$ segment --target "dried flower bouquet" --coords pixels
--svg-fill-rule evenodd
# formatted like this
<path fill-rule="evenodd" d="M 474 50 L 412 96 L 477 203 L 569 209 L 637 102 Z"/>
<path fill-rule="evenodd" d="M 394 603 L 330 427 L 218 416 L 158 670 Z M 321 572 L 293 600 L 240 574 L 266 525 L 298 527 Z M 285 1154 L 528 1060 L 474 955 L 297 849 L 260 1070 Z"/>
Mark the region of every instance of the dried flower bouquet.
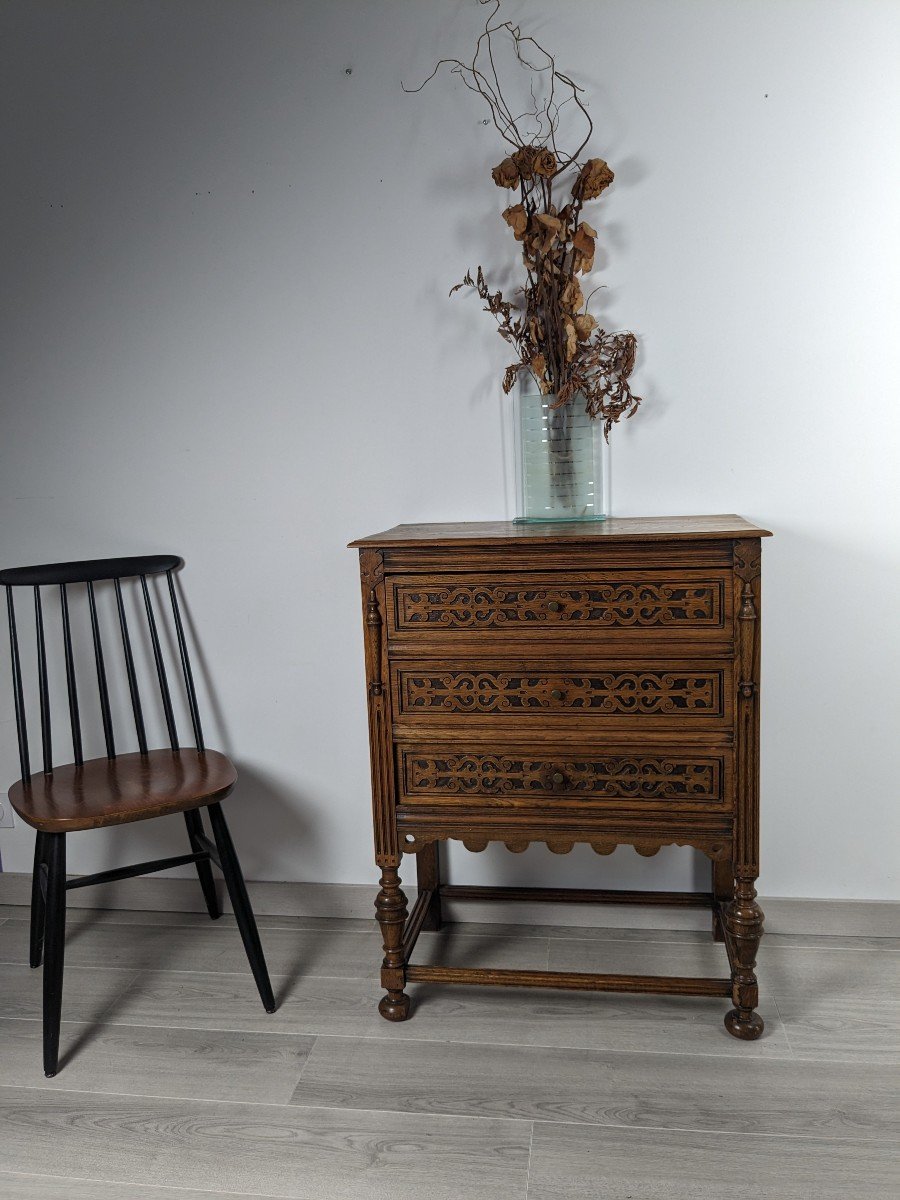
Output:
<path fill-rule="evenodd" d="M 474 278 L 470 271 L 450 293 L 471 285 L 497 321 L 499 334 L 516 349 L 518 358 L 504 370 L 503 391 L 509 393 L 522 369 L 530 370 L 543 394 L 555 396 L 554 408 L 582 396 L 589 416 L 602 419 L 605 435 L 620 418 L 632 416 L 642 400 L 631 392 L 628 380 L 634 366 L 636 339 L 631 332 L 608 332 L 598 326 L 582 290 L 582 278 L 593 270 L 597 231 L 583 216 L 583 205 L 600 197 L 613 181 L 613 172 L 602 158 L 579 159 L 594 129 L 582 97 L 583 90 L 557 68 L 553 56 L 509 21 L 497 21 L 501 0 L 478 0 L 491 9 L 470 64 L 456 59 L 442 59 L 422 85 L 407 91 L 420 91 L 445 64 L 487 103 L 494 124 L 512 150 L 491 172 L 496 186 L 518 192 L 518 199 L 501 213 L 521 247 L 526 276 L 519 304 L 506 300 L 500 291 L 491 291 L 480 265 Z M 510 42 L 516 63 L 530 73 L 531 106 L 518 115 L 504 96 L 498 69 L 498 38 Z M 566 154 L 557 144 L 562 109 L 571 103 L 586 124 L 586 132 L 574 153 Z"/>

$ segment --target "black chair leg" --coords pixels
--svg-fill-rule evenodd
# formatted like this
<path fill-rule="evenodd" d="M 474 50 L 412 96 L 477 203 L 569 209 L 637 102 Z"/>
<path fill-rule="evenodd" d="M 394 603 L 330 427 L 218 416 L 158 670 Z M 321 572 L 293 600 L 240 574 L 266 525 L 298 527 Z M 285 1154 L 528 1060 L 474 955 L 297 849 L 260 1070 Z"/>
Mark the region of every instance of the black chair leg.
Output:
<path fill-rule="evenodd" d="M 43 983 L 43 1051 L 45 1076 L 51 1077 L 57 1074 L 63 981 L 66 903 L 66 862 L 65 833 L 44 834 L 47 871 L 47 881 Z"/>
<path fill-rule="evenodd" d="M 207 807 L 223 873 L 234 912 L 251 968 L 262 1002 L 267 1012 L 272 1013 L 276 1007 L 266 964 L 254 916 L 237 856 L 220 804 L 216 803 Z"/>
<path fill-rule="evenodd" d="M 42 880 L 42 865 L 46 862 L 45 839 L 46 835 L 40 831 L 36 832 L 31 898 L 30 925 L 30 944 L 29 961 L 32 968 L 38 968 L 42 963 L 46 909 L 44 895 L 44 889 L 46 882 Z"/>
<path fill-rule="evenodd" d="M 199 880 L 210 918 L 214 920 L 222 916 L 217 897 L 214 878 L 209 860 L 203 860 L 196 863 Z M 203 834 L 202 818 L 197 810 L 185 811 L 184 816 L 192 851 L 196 853 L 204 849 L 196 837 Z"/>

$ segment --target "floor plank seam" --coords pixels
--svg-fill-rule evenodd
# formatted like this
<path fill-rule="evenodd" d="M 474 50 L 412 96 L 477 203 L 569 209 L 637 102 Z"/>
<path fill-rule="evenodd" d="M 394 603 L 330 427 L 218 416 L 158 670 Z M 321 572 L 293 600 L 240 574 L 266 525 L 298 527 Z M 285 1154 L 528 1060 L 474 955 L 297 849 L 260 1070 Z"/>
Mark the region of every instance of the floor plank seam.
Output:
<path fill-rule="evenodd" d="M 568 1119 L 554 1120 L 539 1117 L 532 1119 L 534 1124 L 548 1127 L 561 1126 L 580 1128 L 600 1128 L 617 1129 L 636 1133 L 690 1133 L 714 1137 L 766 1139 L 773 1138 L 789 1141 L 809 1141 L 878 1147 L 891 1153 L 892 1142 L 885 1138 L 866 1136 L 855 1138 L 810 1133 L 756 1132 L 744 1129 L 737 1130 L 729 1128 L 698 1128 L 669 1125 L 662 1126 L 645 1124 L 631 1125 L 608 1122 L 596 1122 L 576 1121 Z M 900 1163 L 900 1150 L 893 1150 L 892 1154 Z"/>
<path fill-rule="evenodd" d="M 4 1171 L 0 1167 L 0 1182 L 3 1177 L 58 1181 L 64 1183 L 82 1183 L 118 1186 L 125 1188 L 136 1186 L 148 1186 L 152 1188 L 177 1193 L 185 1193 L 198 1194 L 198 1189 L 193 1187 L 183 1187 L 179 1185 L 157 1183 L 146 1185 L 136 1185 L 133 1180 L 124 1180 L 66 1175 L 57 1175 L 45 1172 Z M 249 1192 L 232 1190 L 227 1193 L 214 1189 L 200 1189 L 199 1194 L 237 1196 L 253 1198 L 257 1200 L 281 1200 L 270 1193 Z"/>
<path fill-rule="evenodd" d="M 555 1042 L 550 1044 L 489 1041 L 469 1041 L 464 1038 L 432 1038 L 417 1036 L 402 1039 L 397 1036 L 374 1034 L 352 1034 L 321 1032 L 311 1036 L 318 1038 L 359 1041 L 375 1040 L 397 1045 L 408 1045 L 412 1043 L 421 1043 L 443 1045 L 470 1046 L 474 1048 L 485 1048 L 556 1051 L 561 1050 L 583 1051 L 628 1056 L 641 1054 L 658 1057 L 689 1059 L 696 1057 L 724 1059 L 742 1059 L 741 1048 L 725 1049 L 718 1053 L 693 1050 L 686 1052 L 646 1049 L 622 1049 L 612 1046 L 587 1046 L 583 1044 L 563 1045 Z M 790 1062 L 789 1056 L 774 1055 L 768 1056 L 745 1057 L 743 1061 L 756 1063 Z"/>
<path fill-rule="evenodd" d="M 749 1062 L 779 1062 L 792 1060 L 793 1055 L 773 1053 L 751 1058 L 742 1054 L 740 1046 L 733 1050 L 729 1047 L 717 1052 L 694 1050 L 683 1052 L 634 1048 L 623 1050 L 613 1046 L 587 1045 L 583 1043 L 471 1041 L 465 1039 L 416 1036 L 405 1038 L 381 1034 L 341 1033 L 307 1030 L 285 1030 L 274 1027 L 182 1024 L 174 1025 L 131 1019 L 118 1021 L 93 1019 L 63 1018 L 62 1025 L 102 1025 L 118 1028 L 153 1029 L 169 1029 L 176 1031 L 243 1034 L 247 1033 L 284 1038 L 297 1037 L 378 1041 L 405 1046 L 411 1042 L 435 1045 L 457 1045 L 525 1050 L 559 1050 L 588 1051 L 605 1054 L 650 1055 L 686 1058 L 700 1057 L 707 1058 L 742 1059 Z M 0 1016 L 0 1020 L 11 1020 L 41 1024 L 40 1016 Z M 822 1061 L 841 1063 L 856 1060 L 803 1058 L 796 1061 Z"/>
<path fill-rule="evenodd" d="M 578 1043 L 507 1042 L 483 1041 L 468 1042 L 460 1039 L 418 1037 L 407 1040 L 433 1045 L 467 1045 L 475 1047 L 504 1048 L 515 1050 L 586 1051 L 604 1054 L 615 1053 L 634 1055 L 675 1055 L 686 1058 L 742 1059 L 741 1047 L 715 1052 L 694 1050 L 684 1052 L 637 1049 L 620 1050 L 612 1046 Z M 374 1040 L 406 1044 L 401 1039 L 387 1035 L 338 1033 L 243 1026 L 213 1025 L 158 1024 L 130 1019 L 126 1021 L 104 1021 L 99 1023 L 111 1028 L 158 1029 L 203 1033 L 254 1034 L 283 1038 Z M 853 1055 L 853 1057 L 835 1058 L 809 1054 L 801 1055 L 792 1048 L 785 1025 L 785 1039 L 788 1044 L 788 1053 L 772 1053 L 766 1056 L 747 1057 L 746 1061 L 769 1063 L 794 1062 L 798 1064 L 817 1063 L 848 1066 L 886 1065 L 884 1056 L 873 1052 L 871 1056 Z M 15 1021 L 41 1025 L 41 1016 L 1 1015 L 0 1021 Z M 62 1025 L 94 1025 L 99 1022 L 77 1018 L 62 1018 Z M 16 1084 L 4 1084 L 0 1078 L 0 1086 L 21 1086 Z"/>
<path fill-rule="evenodd" d="M 622 1124 L 614 1122 L 533 1117 L 509 1117 L 498 1115 L 477 1115 L 455 1112 L 434 1112 L 416 1109 L 391 1109 L 352 1108 L 296 1103 L 292 1103 L 283 1107 L 347 1113 L 356 1112 L 420 1118 L 431 1117 L 442 1120 L 462 1118 L 479 1121 L 501 1121 L 513 1124 L 531 1123 L 549 1127 L 561 1126 L 592 1129 L 615 1129 L 651 1133 L 689 1133 L 707 1135 L 712 1137 L 747 1138 L 777 1138 L 790 1141 L 821 1141 L 852 1145 L 891 1146 L 887 1139 L 869 1136 L 843 1137 L 813 1133 L 785 1133 L 770 1131 L 755 1132 L 726 1126 L 701 1128 L 683 1127 L 678 1125 Z M 896 1154 L 900 1162 L 900 1150 Z"/>
<path fill-rule="evenodd" d="M 354 1113 L 425 1118 L 437 1121 L 445 1121 L 449 1118 L 477 1122 L 501 1121 L 519 1125 L 533 1122 L 533 1117 L 509 1117 L 462 1113 L 445 1113 L 411 1110 L 399 1110 L 387 1108 L 348 1107 L 325 1104 L 313 1104 L 239 1099 L 197 1098 L 140 1093 L 94 1091 L 75 1087 L 53 1087 L 48 1085 L 0 1084 L 0 1092 L 24 1090 L 38 1092 L 48 1096 L 80 1095 L 129 1100 L 201 1105 L 210 1104 L 266 1109 L 292 1110 L 303 1109 L 317 1112 L 347 1114 Z M 596 1122 L 545 1122 L 549 1124 L 563 1123 L 595 1126 Z"/>
<path fill-rule="evenodd" d="M 531 1173 L 534 1139 L 534 1129 L 535 1123 L 533 1120 L 531 1124 L 528 1154 L 526 1169 L 525 1189 L 524 1200 L 528 1200 L 530 1189 Z"/>
<path fill-rule="evenodd" d="M 724 1127 L 703 1129 L 690 1126 L 643 1124 L 626 1124 L 610 1121 L 573 1121 L 569 1118 L 476 1116 L 465 1112 L 427 1112 L 405 1109 L 350 1109 L 330 1104 L 285 1104 L 262 1100 L 189 1099 L 169 1096 L 138 1096 L 130 1092 L 85 1092 L 83 1088 L 56 1088 L 16 1085 L 15 1091 L 40 1091 L 52 1096 L 63 1096 L 67 1093 L 88 1096 L 92 1094 L 121 1099 L 174 1101 L 181 1104 L 208 1104 L 237 1105 L 255 1109 L 305 1109 L 321 1112 L 339 1112 L 345 1117 L 352 1112 L 376 1116 L 427 1117 L 434 1121 L 453 1120 L 487 1122 L 503 1121 L 507 1124 L 530 1124 L 533 1131 L 536 1124 L 549 1128 L 560 1126 L 579 1129 L 621 1129 L 631 1133 L 690 1133 L 717 1138 L 725 1134 L 733 1138 L 777 1138 L 783 1141 L 803 1141 L 838 1142 L 842 1145 L 861 1145 L 888 1148 L 893 1144 L 886 1139 L 867 1136 L 860 1138 L 842 1138 L 833 1134 L 774 1133 Z M 0 1085 L 0 1092 L 14 1089 L 5 1085 Z M 17 1174 L 29 1175 L 28 1170 Z"/>
<path fill-rule="evenodd" d="M 532 941 L 546 937 L 556 940 L 636 942 L 642 944 L 702 944 L 695 935 L 704 934 L 702 929 L 655 929 L 639 926 L 553 926 L 565 931 L 551 934 L 530 931 L 542 928 L 524 923 L 465 922 L 445 921 L 444 929 L 467 936 L 488 938 L 498 935 L 498 928 L 503 935 Z M 203 928 L 218 933 L 238 929 L 233 914 L 225 913 L 228 924 L 212 923 L 198 912 L 195 919 L 173 923 L 158 919 L 131 921 L 110 915 L 115 910 L 93 910 L 69 909 L 69 917 L 77 920 L 76 914 L 99 911 L 105 915 L 89 923 L 89 927 L 122 926 L 152 929 Z M 261 932 L 270 931 L 325 932 L 347 934 L 378 934 L 377 921 L 360 918 L 299 917 L 291 920 L 331 921 L 335 924 L 268 924 L 276 916 L 260 926 Z M 838 936 L 850 942 L 857 937 L 889 943 L 900 941 L 899 936 L 870 934 L 810 934 L 769 931 L 769 937 L 798 939 L 790 949 L 835 949 L 892 951 L 892 947 L 838 947 L 816 944 L 816 939 Z M 0 917 L 0 925 L 6 922 L 29 923 L 30 915 L 28 906 L 22 906 L 21 914 Z M 341 920 L 366 921 L 368 928 L 347 929 L 340 925 Z M 653 936 L 661 933 L 672 935 L 667 937 Z M 133 910 L 144 914 L 150 910 Z M 182 917 L 194 914 L 178 913 Z M 156 913 L 155 918 L 165 915 Z M 809 937 L 809 942 L 800 942 Z"/>

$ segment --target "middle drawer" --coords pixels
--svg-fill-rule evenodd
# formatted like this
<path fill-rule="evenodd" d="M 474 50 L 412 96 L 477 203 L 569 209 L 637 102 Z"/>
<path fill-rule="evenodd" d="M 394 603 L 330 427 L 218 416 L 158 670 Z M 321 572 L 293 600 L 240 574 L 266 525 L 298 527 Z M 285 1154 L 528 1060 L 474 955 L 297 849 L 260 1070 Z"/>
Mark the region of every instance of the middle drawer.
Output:
<path fill-rule="evenodd" d="M 586 724 L 591 727 L 717 730 L 731 729 L 734 686 L 732 660 L 724 658 L 674 659 L 666 658 L 581 660 L 578 665 L 507 659 L 470 661 L 413 660 L 394 659 L 390 667 L 394 724 L 411 731 L 414 727 L 445 728 L 465 722 L 466 727 L 521 724 L 526 728 L 540 721 L 544 726 Z"/>

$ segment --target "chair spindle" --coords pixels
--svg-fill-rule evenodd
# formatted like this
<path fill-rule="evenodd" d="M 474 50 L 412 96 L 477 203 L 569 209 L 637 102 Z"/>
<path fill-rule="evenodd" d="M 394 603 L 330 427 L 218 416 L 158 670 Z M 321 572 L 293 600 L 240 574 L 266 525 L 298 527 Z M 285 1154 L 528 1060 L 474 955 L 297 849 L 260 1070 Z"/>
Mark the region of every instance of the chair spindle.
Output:
<path fill-rule="evenodd" d="M 191 720 L 197 749 L 201 751 L 205 749 L 197 699 L 192 670 L 172 571 L 166 572 L 182 668 L 184 676 Z"/>
<path fill-rule="evenodd" d="M 114 736 L 106 674 L 93 582 L 88 580 L 87 587 L 92 634 L 95 657 L 102 721 L 108 758 L 116 758 Z"/>
<path fill-rule="evenodd" d="M 13 596 L 11 585 L 6 585 L 14 698 L 14 703 L 21 774 L 23 782 L 30 777 L 30 766 L 22 680 Z"/>
<path fill-rule="evenodd" d="M 33 589 L 34 593 L 39 691 L 39 701 L 41 725 L 43 769 L 46 774 L 52 772 L 52 738 L 47 663 L 44 628 L 40 587 L 36 584 Z"/>
<path fill-rule="evenodd" d="M 79 709 L 73 651 L 72 647 L 70 617 L 66 584 L 60 584 L 60 594 L 66 678 L 74 761 L 78 765 L 83 765 L 83 751 Z"/>
<path fill-rule="evenodd" d="M 171 699 L 152 602 L 145 574 L 140 576 L 154 658 L 156 666 L 165 718 L 171 746 L 173 750 L 179 749 L 178 739 Z"/>
<path fill-rule="evenodd" d="M 148 748 L 137 677 L 125 610 L 120 579 L 116 578 L 114 582 L 116 599 L 127 677 L 140 753 L 147 754 Z"/>

